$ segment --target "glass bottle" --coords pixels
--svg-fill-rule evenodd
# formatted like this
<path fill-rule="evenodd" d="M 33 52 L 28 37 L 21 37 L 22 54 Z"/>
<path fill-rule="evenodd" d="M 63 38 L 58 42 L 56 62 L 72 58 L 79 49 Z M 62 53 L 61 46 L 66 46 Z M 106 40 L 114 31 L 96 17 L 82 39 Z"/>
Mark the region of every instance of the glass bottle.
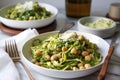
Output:
<path fill-rule="evenodd" d="M 71 17 L 80 17 L 89 16 L 90 15 L 91 3 L 92 0 L 65 0 L 66 14 L 66 16 Z"/>

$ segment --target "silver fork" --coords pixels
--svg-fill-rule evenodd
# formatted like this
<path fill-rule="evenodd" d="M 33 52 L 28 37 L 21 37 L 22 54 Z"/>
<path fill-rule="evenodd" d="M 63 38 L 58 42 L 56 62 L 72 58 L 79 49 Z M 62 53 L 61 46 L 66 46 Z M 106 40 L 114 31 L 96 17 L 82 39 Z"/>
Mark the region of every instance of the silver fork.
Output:
<path fill-rule="evenodd" d="M 14 62 L 19 62 L 23 67 L 27 74 L 30 79 L 31 80 L 35 80 L 32 75 L 28 69 L 23 63 L 21 60 L 21 59 L 18 52 L 17 46 L 15 40 L 8 40 L 10 41 L 5 41 L 5 49 L 6 51 Z"/>

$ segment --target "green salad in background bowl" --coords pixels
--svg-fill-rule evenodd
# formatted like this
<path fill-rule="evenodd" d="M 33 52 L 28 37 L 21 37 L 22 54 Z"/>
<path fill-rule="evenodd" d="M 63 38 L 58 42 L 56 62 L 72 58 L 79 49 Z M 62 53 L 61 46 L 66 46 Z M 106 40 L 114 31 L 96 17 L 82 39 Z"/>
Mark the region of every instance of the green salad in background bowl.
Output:
<path fill-rule="evenodd" d="M 58 35 L 58 31 L 51 31 L 53 32 L 49 32 L 41 34 L 27 41 L 24 45 L 22 49 L 22 58 L 24 62 L 34 70 L 41 74 L 46 75 L 51 77 L 62 78 L 74 78 L 81 77 L 89 75 L 93 73 L 99 69 L 103 63 L 106 56 L 109 48 L 109 44 L 103 39 L 99 37 L 92 34 L 83 32 L 75 31 L 68 31 L 62 34 Z"/>
<path fill-rule="evenodd" d="M 37 28 L 46 26 L 53 22 L 55 20 L 58 13 L 58 12 L 57 8 L 51 5 L 46 3 L 42 3 L 34 1 L 29 1 L 27 2 L 21 3 L 17 3 L 17 4 L 4 7 L 1 9 L 0 10 L 0 21 L 5 25 L 12 28 L 22 29 L 31 28 Z"/>
<path fill-rule="evenodd" d="M 23 4 L 19 3 L 15 5 L 16 6 L 8 10 L 7 14 L 5 14 L 5 18 L 11 19 L 14 20 L 35 20 L 44 19 L 49 17 L 53 15 L 50 11 L 47 11 L 45 7 L 40 6 L 38 2 L 34 2 L 30 1 L 31 2 L 26 2 Z"/>

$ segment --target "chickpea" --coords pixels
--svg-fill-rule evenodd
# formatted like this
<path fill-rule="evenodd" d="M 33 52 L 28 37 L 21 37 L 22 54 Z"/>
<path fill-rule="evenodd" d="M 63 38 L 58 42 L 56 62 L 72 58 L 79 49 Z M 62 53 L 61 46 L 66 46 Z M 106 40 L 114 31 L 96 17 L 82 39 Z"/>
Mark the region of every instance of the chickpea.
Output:
<path fill-rule="evenodd" d="M 91 57 L 92 56 L 89 55 L 85 56 L 85 60 L 88 61 L 92 60 L 91 59 Z"/>
<path fill-rule="evenodd" d="M 63 59 L 64 58 L 59 58 L 60 63 Z"/>
<path fill-rule="evenodd" d="M 82 56 L 84 56 L 84 57 L 88 55 L 90 53 L 86 51 L 82 51 Z"/>
<path fill-rule="evenodd" d="M 92 66 L 90 64 L 86 64 L 84 65 L 86 69 L 90 68 Z"/>
<path fill-rule="evenodd" d="M 50 56 L 48 55 L 45 56 L 46 60 L 50 60 Z"/>
<path fill-rule="evenodd" d="M 50 59 L 51 61 L 59 59 L 58 58 L 56 54 L 54 55 L 52 55 Z"/>
<path fill-rule="evenodd" d="M 94 60 L 94 55 L 92 54 L 90 54 L 92 60 L 93 58 Z"/>
<path fill-rule="evenodd" d="M 62 52 L 63 52 L 67 51 L 67 47 L 62 47 Z"/>
<path fill-rule="evenodd" d="M 29 20 L 33 20 L 34 18 L 35 17 L 31 16 L 30 15 Z"/>
<path fill-rule="evenodd" d="M 78 36 L 76 32 L 73 32 L 73 34 L 75 37 L 79 37 Z"/>
<path fill-rule="evenodd" d="M 84 66 L 80 66 L 79 69 L 82 70 L 86 68 Z"/>
<path fill-rule="evenodd" d="M 35 62 L 36 65 L 40 66 L 40 63 L 39 62 Z"/>
<path fill-rule="evenodd" d="M 52 54 L 57 54 L 57 52 L 55 51 L 53 51 Z"/>
<path fill-rule="evenodd" d="M 78 52 L 76 48 L 72 48 L 71 53 L 73 54 L 77 54 Z"/>
<path fill-rule="evenodd" d="M 79 69 L 77 67 L 73 67 L 72 70 L 74 71 Z"/>
<path fill-rule="evenodd" d="M 79 67 L 84 65 L 82 63 L 78 63 L 77 67 L 78 66 Z"/>
<path fill-rule="evenodd" d="M 34 54 L 38 56 L 39 58 L 42 54 L 42 51 L 39 51 L 39 50 L 34 53 Z"/>
<path fill-rule="evenodd" d="M 83 40 L 84 38 L 81 34 L 79 37 L 79 40 Z"/>
<path fill-rule="evenodd" d="M 51 62 L 47 62 L 47 65 L 50 66 L 51 66 Z"/>
<path fill-rule="evenodd" d="M 53 61 L 53 63 L 52 61 L 53 65 L 58 66 L 59 66 L 59 65 L 58 61 Z"/>
<path fill-rule="evenodd" d="M 57 51 L 61 51 L 62 49 L 61 48 L 57 48 Z"/>
<path fill-rule="evenodd" d="M 62 55 L 61 54 L 57 54 L 55 55 L 59 58 L 58 59 L 62 58 Z"/>

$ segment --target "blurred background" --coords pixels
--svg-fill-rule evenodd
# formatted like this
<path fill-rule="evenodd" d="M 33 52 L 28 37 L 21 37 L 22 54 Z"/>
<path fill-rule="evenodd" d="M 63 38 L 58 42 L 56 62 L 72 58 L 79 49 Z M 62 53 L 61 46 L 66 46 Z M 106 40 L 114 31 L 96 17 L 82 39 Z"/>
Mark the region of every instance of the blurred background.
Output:
<path fill-rule="evenodd" d="M 91 15 L 100 16 L 105 16 L 108 12 L 110 4 L 116 2 L 120 2 L 120 0 L 92 0 L 91 13 Z M 63 10 L 61 11 L 65 12 L 65 0 L 38 0 L 36 1 L 43 2 L 51 4 L 56 7 L 60 10 Z M 0 0 L 0 8 L 2 8 L 4 6 L 14 4 L 20 2 L 30 1 L 30 0 Z M 32 0 L 31 1 L 35 1 L 36 0 Z"/>

